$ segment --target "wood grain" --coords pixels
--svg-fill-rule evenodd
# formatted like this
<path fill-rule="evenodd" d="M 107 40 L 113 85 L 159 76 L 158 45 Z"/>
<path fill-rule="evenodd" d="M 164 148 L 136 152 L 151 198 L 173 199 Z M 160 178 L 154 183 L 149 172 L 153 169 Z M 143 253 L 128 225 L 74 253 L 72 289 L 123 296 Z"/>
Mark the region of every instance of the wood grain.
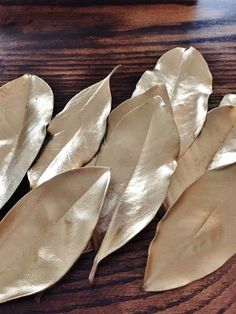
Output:
<path fill-rule="evenodd" d="M 224 94 L 231 92 L 236 93 L 236 0 L 164 1 L 130 1 L 88 1 L 8 0 L 0 2 L 0 64 L 1 70 L 0 83 L 2 84 L 26 72 L 34 73 L 44 78 L 52 87 L 55 93 L 55 113 L 60 111 L 68 100 L 77 92 L 106 76 L 116 64 L 122 65 L 112 78 L 113 107 L 130 96 L 141 73 L 153 66 L 160 55 L 167 50 L 177 46 L 194 46 L 202 52 L 208 62 L 214 78 L 214 93 L 210 98 L 210 108 L 217 106 Z M 161 293 L 144 293 L 141 288 L 147 254 L 148 245 L 155 232 L 158 216 L 142 233 L 120 250 L 106 259 L 100 266 L 95 284 L 91 286 L 87 279 L 94 254 L 90 253 L 82 256 L 69 273 L 57 284 L 44 293 L 40 304 L 36 303 L 34 296 L 0 305 L 0 314 L 29 313 L 74 313 L 84 314 L 129 313 L 140 314 L 163 313 L 224 313 L 231 314 L 236 313 L 236 255 L 217 271 L 203 279 L 182 288 Z M 28 189 L 26 177 L 17 191 L 1 213 L 1 218 L 7 211 Z"/>

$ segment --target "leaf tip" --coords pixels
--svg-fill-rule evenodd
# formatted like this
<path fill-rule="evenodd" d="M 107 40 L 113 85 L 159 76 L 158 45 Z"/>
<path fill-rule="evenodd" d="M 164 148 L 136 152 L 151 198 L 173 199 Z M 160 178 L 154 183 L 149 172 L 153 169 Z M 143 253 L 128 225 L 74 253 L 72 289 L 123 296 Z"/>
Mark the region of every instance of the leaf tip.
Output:
<path fill-rule="evenodd" d="M 98 264 L 98 263 L 95 259 L 91 270 L 89 276 L 89 278 L 88 278 L 90 283 L 93 284 L 94 282 L 94 280 Z"/>
<path fill-rule="evenodd" d="M 110 78 L 114 73 L 117 69 L 121 67 L 121 64 L 118 64 L 118 65 L 114 67 L 112 71 L 110 72 L 109 77 Z"/>

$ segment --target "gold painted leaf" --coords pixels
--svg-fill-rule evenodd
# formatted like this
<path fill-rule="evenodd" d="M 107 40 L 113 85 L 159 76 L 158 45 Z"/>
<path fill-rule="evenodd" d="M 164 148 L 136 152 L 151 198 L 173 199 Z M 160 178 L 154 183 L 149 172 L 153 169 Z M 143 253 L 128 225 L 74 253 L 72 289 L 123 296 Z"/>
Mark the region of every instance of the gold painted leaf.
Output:
<path fill-rule="evenodd" d="M 194 48 L 190 47 L 189 49 L 181 48 L 175 48 L 162 55 L 155 66 L 154 70 L 145 72 L 140 79 L 133 94 L 135 96 L 160 83 L 165 83 L 173 107 L 174 117 L 180 136 L 180 157 L 186 151 L 200 132 L 204 123 L 206 117 L 208 104 L 208 98 L 212 91 L 212 77 L 207 64 L 202 55 Z"/>
<path fill-rule="evenodd" d="M 113 71 L 103 80 L 89 87 L 73 97 L 67 104 L 62 112 L 61 112 L 53 119 L 49 125 L 48 130 L 51 136 L 50 140 L 44 148 L 41 154 L 33 167 L 28 172 L 28 177 L 32 188 L 56 175 L 65 171 L 78 168 L 91 160 L 98 150 L 106 130 L 107 118 L 110 112 L 111 106 L 110 77 Z"/>
<path fill-rule="evenodd" d="M 236 162 L 236 107 L 230 106 L 225 106 L 223 107 L 219 107 L 212 110 L 208 113 L 206 121 L 201 133 L 191 146 L 179 160 L 177 168 L 171 179 L 171 182 L 165 202 L 167 208 L 171 207 L 185 190 L 188 187 L 205 173 L 208 169 L 214 169 L 229 165 Z"/>
<path fill-rule="evenodd" d="M 235 106 L 236 104 L 236 94 L 228 94 L 224 96 L 220 104 L 220 106 L 233 105 Z"/>
<path fill-rule="evenodd" d="M 82 168 L 66 172 L 55 177 L 34 189 L 17 203 L 0 223 L 0 303 L 35 293 L 44 290 L 59 280 L 72 266 L 84 250 L 91 236 L 97 222 L 110 179 L 110 173 L 109 169 L 100 167 Z"/>
<path fill-rule="evenodd" d="M 146 103 L 154 97 L 156 96 L 160 96 L 163 100 L 166 106 L 167 106 L 171 113 L 173 113 L 172 108 L 168 94 L 165 86 L 163 83 L 159 83 L 161 84 L 156 85 L 145 92 L 135 97 L 130 98 L 126 100 L 116 107 L 110 114 L 108 118 L 108 127 L 107 131 L 106 140 L 107 140 L 115 127 L 126 114 L 132 110 Z M 96 163 L 97 158 L 98 154 L 85 166 L 87 167 L 94 166 Z"/>
<path fill-rule="evenodd" d="M 97 160 L 96 165 L 111 167 L 112 176 L 111 181 L 98 224 L 95 230 L 93 237 L 95 248 L 100 247 L 96 256 L 90 276 L 92 282 L 97 265 L 102 259 L 116 250 L 125 244 L 145 227 L 154 217 L 162 203 L 166 195 L 169 184 L 170 178 L 176 167 L 176 159 L 178 155 L 179 147 L 179 137 L 177 129 L 172 116 L 160 97 L 155 97 L 145 104 L 134 109 L 124 116 L 122 120 L 115 126 L 108 139 L 103 146 Z"/>
<path fill-rule="evenodd" d="M 108 137 L 109 135 L 117 124 L 127 113 L 145 103 L 149 100 L 156 96 L 160 96 L 172 114 L 173 112 L 172 107 L 167 91 L 165 84 L 161 83 L 160 83 L 149 89 L 142 94 L 140 94 L 134 97 L 128 99 L 123 102 L 113 110 L 110 114 L 108 118 Z"/>
<path fill-rule="evenodd" d="M 172 289 L 186 285 L 211 273 L 217 269 L 236 253 L 236 196 L 235 192 L 236 182 L 236 164 L 223 168 L 209 171 L 192 185 L 185 192 L 169 211 L 157 228 L 157 233 L 149 248 L 149 255 L 145 274 L 144 287 L 146 291 L 159 291 Z"/>
<path fill-rule="evenodd" d="M 27 172 L 38 153 L 46 135 L 46 128 L 51 118 L 53 109 L 53 94 L 51 89 L 45 81 L 34 75 L 27 74 L 4 85 L 0 88 L 0 143 L 1 147 L 0 152 L 0 183 L 1 187 L 0 198 L 0 209 L 4 205 L 15 191 L 18 186 Z"/>

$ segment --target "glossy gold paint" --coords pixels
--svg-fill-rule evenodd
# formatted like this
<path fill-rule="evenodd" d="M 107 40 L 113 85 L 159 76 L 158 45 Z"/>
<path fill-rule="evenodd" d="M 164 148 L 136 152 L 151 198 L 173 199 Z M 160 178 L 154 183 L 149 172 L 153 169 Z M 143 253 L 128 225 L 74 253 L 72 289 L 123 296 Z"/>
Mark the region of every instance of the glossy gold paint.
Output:
<path fill-rule="evenodd" d="M 109 136 L 114 128 L 125 115 L 132 110 L 144 104 L 149 100 L 156 96 L 160 96 L 171 113 L 173 113 L 172 107 L 167 91 L 165 84 L 161 83 L 160 83 L 149 89 L 142 94 L 139 95 L 128 99 L 123 102 L 113 110 L 110 114 L 108 118 L 108 136 Z"/>
<path fill-rule="evenodd" d="M 51 89 L 45 81 L 35 75 L 25 74 L 25 75 L 10 82 L 4 85 L 0 89 L 0 187 L 0 209 L 4 205 L 15 191 L 18 186 L 37 155 L 46 135 L 46 128 L 51 118 L 53 107 L 53 94 Z"/>
<path fill-rule="evenodd" d="M 14 206 L 4 219 L 0 223 L 0 303 L 35 293 L 44 290 L 59 280 L 71 267 L 84 250 L 91 236 L 97 221 L 110 179 L 110 173 L 109 169 L 100 167 L 83 168 L 66 172 L 55 177 L 34 189 L 30 192 Z"/>
<path fill-rule="evenodd" d="M 171 113 L 173 113 L 172 108 L 168 94 L 165 86 L 163 83 L 159 83 L 161 84 L 156 85 L 145 92 L 135 97 L 130 98 L 126 100 L 119 105 L 112 111 L 108 117 L 108 127 L 107 131 L 106 140 L 107 140 L 115 127 L 126 114 L 132 110 L 142 105 L 143 105 L 156 96 L 160 96 Z M 93 166 L 96 164 L 96 160 L 98 155 L 97 155 L 85 166 Z"/>
<path fill-rule="evenodd" d="M 223 106 L 232 105 L 236 106 L 236 94 L 228 94 L 224 96 L 220 104 L 220 106 Z"/>
<path fill-rule="evenodd" d="M 82 91 L 71 99 L 67 104 L 62 112 L 61 112 L 53 119 L 49 125 L 48 130 L 51 136 L 51 140 L 47 143 L 35 164 L 28 172 L 28 177 L 32 188 L 56 175 L 65 171 L 78 168 L 87 163 L 97 152 L 106 130 L 107 118 L 110 112 L 111 106 L 110 79 L 112 72 L 103 80 L 93 85 Z"/>
<path fill-rule="evenodd" d="M 174 117 L 180 136 L 180 156 L 182 156 L 200 132 L 204 123 L 206 117 L 208 104 L 208 98 L 212 91 L 212 77 L 206 62 L 200 53 L 195 48 L 191 47 L 189 49 L 181 48 L 175 48 L 163 54 L 152 71 L 146 71 L 140 79 L 133 94 L 133 96 L 139 95 L 157 84 L 163 83 L 166 85 L 169 97 L 173 107 Z"/>
<path fill-rule="evenodd" d="M 145 104 L 134 109 L 124 116 L 122 120 L 116 125 L 99 153 L 96 165 L 111 167 L 111 182 L 98 223 L 93 236 L 94 243 L 96 248 L 100 247 L 94 261 L 93 268 L 90 275 L 90 279 L 92 282 L 97 265 L 102 259 L 122 246 L 126 243 L 144 228 L 153 218 L 164 200 L 169 184 L 170 178 L 176 167 L 176 160 L 179 150 L 179 137 L 177 129 L 172 116 L 163 101 L 160 97 L 155 97 Z"/>
<path fill-rule="evenodd" d="M 235 152 L 236 148 L 236 107 L 232 106 L 224 106 L 212 110 L 208 113 L 206 121 L 201 133 L 184 155 L 179 159 L 177 168 L 171 179 L 171 182 L 165 202 L 167 208 L 171 207 L 185 190 L 195 181 L 199 178 L 209 169 L 214 169 L 231 164 L 236 162 L 236 156 Z"/>
<path fill-rule="evenodd" d="M 209 171 L 192 185 L 185 192 L 169 211 L 163 220 L 158 226 L 156 235 L 149 248 L 149 255 L 145 274 L 144 287 L 146 291 L 160 291 L 172 289 L 186 285 L 211 273 L 217 269 L 236 253 L 236 212 L 235 208 L 236 200 L 236 195 L 235 191 L 236 183 L 236 164 L 235 164 L 222 169 L 214 170 Z"/>

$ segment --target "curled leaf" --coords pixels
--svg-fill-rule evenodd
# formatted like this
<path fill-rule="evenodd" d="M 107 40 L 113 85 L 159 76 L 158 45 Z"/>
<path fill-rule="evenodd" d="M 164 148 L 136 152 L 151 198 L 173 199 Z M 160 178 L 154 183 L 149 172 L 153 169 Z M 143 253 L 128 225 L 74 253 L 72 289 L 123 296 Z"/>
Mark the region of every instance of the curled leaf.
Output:
<path fill-rule="evenodd" d="M 65 171 L 77 168 L 87 163 L 96 153 L 99 147 L 105 133 L 108 116 L 111 108 L 110 77 L 113 71 L 103 80 L 89 87 L 73 97 L 67 104 L 62 112 L 59 113 L 51 122 L 48 128 L 51 138 L 45 147 L 35 165 L 28 171 L 28 176 L 32 188 L 56 175 Z"/>
<path fill-rule="evenodd" d="M 236 107 L 230 106 L 224 106 L 212 110 L 208 113 L 206 121 L 201 133 L 195 141 L 182 157 L 178 161 L 178 165 L 176 170 L 172 177 L 165 203 L 168 208 L 174 204 L 186 188 L 199 178 L 209 169 L 214 169 L 232 164 L 236 161 Z"/>
<path fill-rule="evenodd" d="M 96 228 L 93 237 L 95 248 L 100 247 L 94 261 L 93 268 L 90 275 L 92 281 L 98 264 L 102 259 L 122 246 L 143 229 L 153 218 L 164 200 L 169 184 L 170 178 L 176 166 L 176 159 L 178 155 L 179 145 L 179 137 L 177 129 L 172 116 L 160 97 L 155 97 L 145 104 L 134 109 L 124 116 L 122 120 L 115 126 L 107 141 L 103 146 L 97 160 L 96 165 L 105 165 L 111 168 L 112 176 L 106 199 Z"/>
<path fill-rule="evenodd" d="M 91 236 L 98 219 L 100 211 L 109 182 L 110 176 L 110 172 L 107 168 L 96 167 L 92 168 L 84 168 L 66 172 L 55 177 L 34 189 L 16 204 L 3 220 L 0 224 L 0 231 L 1 235 L 0 242 L 0 303 L 5 302 L 10 300 L 28 295 L 44 290 L 59 280 L 70 268 L 84 250 Z"/>
<path fill-rule="evenodd" d="M 180 136 L 180 156 L 186 151 L 200 132 L 204 123 L 206 117 L 207 111 L 208 98 L 212 91 L 212 77 L 206 62 L 200 53 L 195 48 L 191 47 L 189 49 L 181 48 L 175 48 L 162 55 L 155 66 L 154 70 L 145 72 L 140 79 L 133 94 L 133 96 L 139 95 L 157 84 L 165 83 L 173 107 L 174 117 Z"/>
<path fill-rule="evenodd" d="M 201 278 L 211 273 L 221 266 L 232 256 L 236 253 L 236 212 L 235 208 L 236 198 L 235 190 L 236 182 L 236 164 L 224 168 L 216 170 L 209 171 L 192 185 L 185 192 L 169 211 L 158 227 L 158 231 L 149 248 L 149 255 L 145 274 L 144 287 L 146 291 L 159 291 L 171 289 L 183 286 L 193 281 Z"/>
<path fill-rule="evenodd" d="M 0 143 L 1 147 L 0 152 L 0 181 L 1 185 L 0 200 L 0 208 L 4 205 L 15 191 L 18 186 L 37 155 L 46 135 L 46 127 L 51 118 L 53 107 L 53 94 L 51 89 L 45 81 L 34 75 L 27 74 L 4 85 L 0 89 Z"/>

